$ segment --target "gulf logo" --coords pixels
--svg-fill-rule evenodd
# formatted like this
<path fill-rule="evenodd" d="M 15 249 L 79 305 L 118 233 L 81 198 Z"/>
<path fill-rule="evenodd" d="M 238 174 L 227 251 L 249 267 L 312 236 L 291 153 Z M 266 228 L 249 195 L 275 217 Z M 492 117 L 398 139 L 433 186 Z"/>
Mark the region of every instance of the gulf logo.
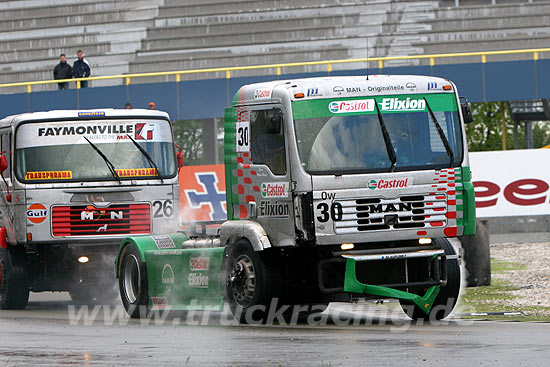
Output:
<path fill-rule="evenodd" d="M 42 204 L 38 203 L 34 203 L 36 204 L 31 204 L 27 209 L 26 213 L 27 217 L 32 223 L 39 224 L 45 221 L 48 215 L 48 211 L 46 207 Z"/>

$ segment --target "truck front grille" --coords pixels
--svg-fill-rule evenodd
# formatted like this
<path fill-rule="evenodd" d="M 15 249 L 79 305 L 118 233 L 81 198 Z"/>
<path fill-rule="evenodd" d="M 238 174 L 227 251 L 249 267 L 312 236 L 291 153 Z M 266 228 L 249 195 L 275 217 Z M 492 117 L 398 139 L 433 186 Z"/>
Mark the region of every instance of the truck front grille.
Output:
<path fill-rule="evenodd" d="M 146 234 L 151 232 L 151 225 L 150 204 L 114 204 L 106 208 L 97 208 L 92 205 L 68 206 L 54 206 L 52 209 L 52 232 L 54 237 L 79 236 L 121 235 L 128 234 Z"/>
<path fill-rule="evenodd" d="M 392 230 L 413 229 L 435 227 L 444 227 L 447 223 L 447 211 L 446 194 L 437 194 L 415 195 L 404 196 L 392 199 L 370 198 L 343 200 L 337 201 L 343 206 L 343 215 L 342 220 L 334 222 L 334 229 L 336 234 L 342 234 L 357 233 L 365 231 Z"/>

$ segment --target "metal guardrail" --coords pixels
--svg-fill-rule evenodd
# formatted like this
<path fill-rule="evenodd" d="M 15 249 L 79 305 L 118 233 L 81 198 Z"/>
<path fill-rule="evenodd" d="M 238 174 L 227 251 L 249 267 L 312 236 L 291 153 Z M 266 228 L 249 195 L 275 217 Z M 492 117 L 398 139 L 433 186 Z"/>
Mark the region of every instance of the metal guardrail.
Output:
<path fill-rule="evenodd" d="M 430 66 L 434 66 L 437 59 L 442 59 L 480 56 L 480 63 L 487 63 L 487 56 L 499 55 L 532 54 L 532 58 L 535 62 L 539 59 L 540 53 L 546 52 L 550 52 L 550 48 L 539 48 L 537 49 L 528 49 L 493 51 L 485 51 L 458 53 L 448 53 L 424 55 L 394 56 L 348 59 L 304 62 L 271 64 L 244 66 L 198 69 L 145 73 L 126 74 L 107 76 L 101 76 L 84 78 L 51 80 L 23 82 L 0 84 L 0 88 L 19 87 L 26 86 L 28 94 L 32 92 L 32 86 L 68 82 L 76 82 L 77 89 L 81 89 L 81 81 L 105 80 L 114 79 L 122 79 L 124 84 L 129 86 L 133 78 L 138 78 L 176 75 L 176 82 L 181 82 L 181 75 L 210 73 L 217 72 L 224 72 L 227 79 L 231 78 L 231 73 L 235 71 L 239 71 L 265 69 L 276 69 L 276 75 L 282 75 L 282 68 L 306 66 L 327 65 L 327 73 L 331 73 L 333 64 L 344 64 L 366 62 L 377 62 L 380 70 L 383 68 L 386 61 L 402 60 L 422 60 L 429 59 Z"/>

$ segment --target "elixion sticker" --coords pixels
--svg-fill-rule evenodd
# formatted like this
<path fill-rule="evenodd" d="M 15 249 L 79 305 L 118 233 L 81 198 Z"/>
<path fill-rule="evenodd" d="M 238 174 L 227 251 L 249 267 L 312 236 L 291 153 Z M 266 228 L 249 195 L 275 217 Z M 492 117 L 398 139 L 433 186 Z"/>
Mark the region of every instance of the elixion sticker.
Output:
<path fill-rule="evenodd" d="M 154 241 L 157 247 L 157 248 L 161 249 L 172 248 L 176 248 L 176 246 L 173 240 L 170 236 L 166 235 L 160 235 L 158 236 L 153 236 L 151 237 Z"/>
<path fill-rule="evenodd" d="M 264 198 L 284 198 L 288 197 L 289 187 L 289 182 L 282 182 L 280 183 L 262 183 L 261 188 L 261 196 Z"/>
<path fill-rule="evenodd" d="M 188 283 L 189 287 L 196 288 L 208 288 L 209 286 L 209 277 L 208 275 L 204 275 L 200 273 L 196 273 L 192 272 L 194 273 L 189 273 L 188 278 Z"/>
<path fill-rule="evenodd" d="M 264 201 L 263 199 L 258 207 L 258 216 L 263 217 L 280 218 L 284 218 L 289 217 L 289 207 L 288 203 L 282 203 L 277 201 L 271 202 L 273 201 Z"/>
<path fill-rule="evenodd" d="M 380 104 L 382 111 L 424 111 L 426 107 L 426 101 L 423 99 L 412 99 L 408 96 L 406 99 L 394 98 L 384 98 Z"/>
<path fill-rule="evenodd" d="M 25 180 L 41 180 L 62 179 L 72 179 L 72 171 L 34 171 L 25 173 Z"/>
<path fill-rule="evenodd" d="M 413 185 L 413 177 L 405 177 L 407 178 L 385 179 L 373 179 L 369 180 L 367 187 L 373 190 L 377 189 L 381 190 L 388 189 L 407 188 Z"/>
<path fill-rule="evenodd" d="M 328 106 L 329 111 L 336 114 L 343 113 L 368 112 L 374 111 L 375 107 L 374 99 L 364 99 L 360 100 L 356 100 L 336 101 L 330 102 Z"/>
<path fill-rule="evenodd" d="M 36 204 L 31 204 L 27 209 L 26 215 L 29 220 L 30 221 L 35 224 L 39 224 L 45 221 L 48 215 L 48 211 L 47 209 L 43 204 L 39 203 L 34 203 Z"/>

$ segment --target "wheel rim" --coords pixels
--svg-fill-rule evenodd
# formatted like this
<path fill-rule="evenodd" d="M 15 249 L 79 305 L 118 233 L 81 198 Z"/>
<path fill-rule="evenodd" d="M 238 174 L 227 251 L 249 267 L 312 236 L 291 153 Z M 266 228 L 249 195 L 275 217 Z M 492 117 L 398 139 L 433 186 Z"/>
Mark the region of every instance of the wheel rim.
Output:
<path fill-rule="evenodd" d="M 137 301 L 140 290 L 141 277 L 138 259 L 132 254 L 125 258 L 124 271 L 124 291 L 126 299 L 132 304 L 133 304 Z"/>
<path fill-rule="evenodd" d="M 234 262 L 230 277 L 231 291 L 233 298 L 236 302 L 238 304 L 243 307 L 247 307 L 251 303 L 254 295 L 256 279 L 254 266 L 252 260 L 246 255 L 240 255 Z"/>

